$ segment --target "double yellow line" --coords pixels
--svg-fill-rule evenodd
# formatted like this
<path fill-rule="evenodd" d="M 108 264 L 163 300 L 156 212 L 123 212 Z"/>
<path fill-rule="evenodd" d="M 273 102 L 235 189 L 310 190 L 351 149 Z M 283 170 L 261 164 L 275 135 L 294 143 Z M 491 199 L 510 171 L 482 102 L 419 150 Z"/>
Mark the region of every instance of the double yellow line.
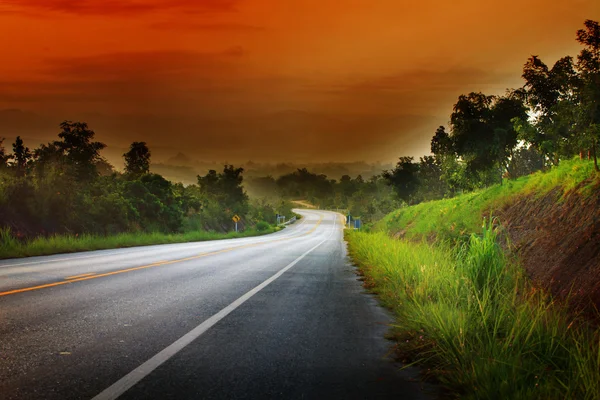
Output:
<path fill-rule="evenodd" d="M 147 265 L 135 267 L 98 274 L 92 273 L 83 274 L 66 277 L 64 281 L 60 281 L 51 283 L 0 292 L 0 297 L 20 293 L 37 290 L 79 282 L 94 279 L 115 275 L 161 266 L 187 261 L 193 260 L 209 256 L 228 252 L 239 249 L 259 246 L 262 244 L 268 244 L 293 239 L 312 234 L 322 222 L 323 217 L 322 214 L 314 227 L 309 231 L 303 234 L 295 236 L 283 238 L 271 241 L 256 243 L 228 248 L 212 252 L 204 253 L 195 256 L 179 259 L 162 261 Z"/>

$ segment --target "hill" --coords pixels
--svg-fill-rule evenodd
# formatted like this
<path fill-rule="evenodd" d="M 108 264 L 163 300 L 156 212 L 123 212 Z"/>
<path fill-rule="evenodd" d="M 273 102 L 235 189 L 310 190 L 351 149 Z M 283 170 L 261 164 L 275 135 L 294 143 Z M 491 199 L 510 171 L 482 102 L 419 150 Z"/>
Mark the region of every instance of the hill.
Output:
<path fill-rule="evenodd" d="M 499 236 L 505 248 L 517 256 L 534 283 L 549 290 L 557 297 L 564 298 L 570 295 L 572 306 L 600 309 L 600 174 L 596 173 L 591 162 L 573 159 L 547 172 L 540 172 L 490 188 L 444 200 L 428 202 L 400 209 L 389 214 L 375 226 L 375 230 L 381 230 L 397 238 L 462 241 L 466 240 L 471 233 L 481 233 L 483 219 L 493 216 L 505 234 Z"/>

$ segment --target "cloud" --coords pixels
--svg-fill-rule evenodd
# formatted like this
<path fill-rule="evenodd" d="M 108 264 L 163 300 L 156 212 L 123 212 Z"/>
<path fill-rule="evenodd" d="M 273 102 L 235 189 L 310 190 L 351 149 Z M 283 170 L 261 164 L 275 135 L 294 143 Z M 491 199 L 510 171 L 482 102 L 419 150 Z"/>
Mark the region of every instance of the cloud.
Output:
<path fill-rule="evenodd" d="M 58 104 L 63 110 L 53 111 L 57 122 L 63 119 L 86 120 L 107 143 L 122 146 L 134 140 L 145 140 L 154 147 L 170 147 L 206 160 L 284 159 L 303 160 L 349 160 L 354 159 L 393 160 L 402 155 L 419 156 L 428 153 L 430 140 L 437 127 L 447 121 L 453 103 L 460 94 L 468 90 L 482 90 L 502 84 L 503 75 L 470 68 L 452 68 L 440 71 L 425 69 L 409 70 L 386 76 L 367 79 L 348 78 L 339 82 L 280 75 L 248 76 L 242 62 L 246 53 L 240 46 L 213 53 L 170 51 L 108 54 L 92 57 L 76 57 L 47 60 L 42 71 L 48 79 L 42 81 L 0 82 L 0 104 L 16 104 L 22 108 L 34 108 L 38 105 Z M 291 97 L 296 104 L 289 106 Z"/>
<path fill-rule="evenodd" d="M 213 72 L 223 73 L 235 64 L 236 60 L 244 56 L 246 51 L 240 46 L 234 46 L 219 52 L 197 52 L 176 50 L 166 51 L 132 52 L 111 53 L 94 56 L 81 57 L 53 58 L 47 59 L 44 65 L 43 72 L 55 78 L 82 79 L 98 79 L 119 77 L 129 79 L 137 79 L 183 75 L 190 73 L 197 75 Z"/>
<path fill-rule="evenodd" d="M 37 77 L 29 79 L 10 79 L 0 80 L 0 107 L 24 107 L 51 110 L 57 114 L 91 110 L 99 112 L 162 112 L 199 110 L 206 113 L 220 105 L 220 99 L 235 98 L 238 89 L 230 83 L 231 77 L 239 76 L 240 60 L 246 55 L 242 47 L 233 47 L 219 52 L 208 53 L 181 51 L 163 51 L 107 54 L 87 57 L 50 58 L 44 61 L 43 66 L 37 72 Z"/>
<path fill-rule="evenodd" d="M 127 16 L 144 13 L 149 13 L 176 10 L 183 10 L 196 13 L 219 12 L 230 12 L 235 10 L 235 6 L 240 0 L 149 0 L 143 1 L 137 0 L 4 0 L 2 12 L 29 11 L 53 12 L 80 15 Z"/>
<path fill-rule="evenodd" d="M 481 91 L 491 94 L 502 94 L 512 80 L 519 84 L 519 78 L 510 74 L 465 67 L 454 67 L 441 70 L 425 69 L 412 69 L 389 75 L 367 79 L 355 79 L 328 85 L 311 87 L 311 90 L 320 91 L 330 99 L 326 106 L 332 109 L 355 109 L 360 110 L 364 113 L 388 113 L 399 112 L 415 114 L 439 114 L 450 115 L 452 103 L 459 95 L 473 91 Z"/>
<path fill-rule="evenodd" d="M 160 30 L 183 31 L 219 32 L 239 32 L 244 33 L 261 32 L 265 30 L 264 27 L 252 25 L 236 23 L 200 23 L 191 21 L 175 20 L 170 21 L 160 22 L 149 25 L 150 28 Z"/>

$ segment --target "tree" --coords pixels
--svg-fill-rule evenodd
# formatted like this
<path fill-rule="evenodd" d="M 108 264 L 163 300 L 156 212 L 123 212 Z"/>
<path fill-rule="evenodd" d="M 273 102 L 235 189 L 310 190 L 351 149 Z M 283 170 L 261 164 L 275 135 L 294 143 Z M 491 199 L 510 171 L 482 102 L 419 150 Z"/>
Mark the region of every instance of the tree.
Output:
<path fill-rule="evenodd" d="M 21 177 L 25 175 L 32 158 L 32 154 L 29 148 L 24 146 L 24 143 L 20 136 L 17 137 L 13 146 L 13 157 L 14 161 L 13 166 L 15 169 L 16 176 Z"/>
<path fill-rule="evenodd" d="M 115 171 L 114 166 L 108 162 L 108 160 L 103 157 L 102 157 L 95 163 L 97 171 L 100 176 L 109 176 L 116 172 Z"/>
<path fill-rule="evenodd" d="M 436 131 L 432 139 L 431 144 L 431 151 L 434 155 L 439 161 L 446 156 L 455 157 L 456 153 L 454 146 L 454 142 L 450 136 L 446 131 L 444 126 L 440 126 Z"/>
<path fill-rule="evenodd" d="M 0 170 L 6 167 L 9 160 L 10 160 L 11 156 L 6 154 L 5 147 L 4 149 L 3 143 L 5 139 L 4 138 L 0 138 Z"/>
<path fill-rule="evenodd" d="M 33 151 L 34 166 L 35 172 L 38 179 L 43 179 L 51 173 L 50 169 L 61 170 L 62 172 L 64 165 L 64 156 L 55 143 L 48 143 L 47 145 L 43 144 Z"/>
<path fill-rule="evenodd" d="M 124 153 L 123 156 L 125 160 L 125 172 L 134 176 L 137 176 L 149 173 L 151 153 L 145 142 L 133 142 L 130 147 L 128 152 Z"/>
<path fill-rule="evenodd" d="M 538 152 L 531 148 L 522 147 L 515 150 L 512 155 L 510 160 L 510 164 L 507 169 L 508 177 L 513 179 L 530 174 L 543 169 L 544 163 L 544 159 Z"/>
<path fill-rule="evenodd" d="M 424 201 L 443 198 L 447 191 L 447 185 L 442 179 L 442 174 L 443 174 L 441 162 L 433 156 L 424 156 L 419 159 L 418 181 L 419 179 L 419 198 Z"/>
<path fill-rule="evenodd" d="M 591 151 L 593 156 L 595 169 L 599 170 L 596 151 L 598 143 L 600 139 L 600 25 L 597 21 L 587 20 L 584 22 L 585 28 L 577 31 L 577 41 L 584 46 L 578 57 L 577 68 L 580 72 L 581 76 L 581 85 L 579 93 L 580 101 L 580 109 L 579 119 L 583 140 L 590 145 Z"/>
<path fill-rule="evenodd" d="M 101 158 L 99 152 L 107 146 L 103 143 L 92 141 L 95 135 L 94 131 L 89 129 L 87 123 L 79 122 L 64 121 L 60 125 L 61 131 L 58 136 L 62 140 L 53 142 L 55 147 L 64 157 L 65 162 L 70 168 L 75 178 L 81 181 L 89 181 L 97 177 L 98 173 L 96 168 L 96 164 Z"/>
<path fill-rule="evenodd" d="M 248 197 L 243 188 L 243 168 L 236 168 L 232 165 L 225 165 L 222 173 L 218 173 L 214 170 L 210 170 L 205 176 L 198 176 L 198 183 L 200 187 L 200 193 L 210 201 L 216 202 L 222 209 L 229 211 L 230 217 L 234 214 L 245 215 L 248 210 Z"/>
<path fill-rule="evenodd" d="M 480 183 L 487 184 L 499 177 L 501 182 L 503 172 L 509 165 L 508 161 L 517 142 L 517 133 L 512 122 L 513 118 L 527 118 L 522 99 L 513 92 L 509 92 L 506 96 L 487 96 L 481 93 L 472 93 L 460 96 L 455 106 L 451 118 L 452 132 L 449 139 L 454 143 L 452 147 L 458 156 L 465 162 L 468 171 Z M 441 131 L 431 144 L 437 148 L 446 140 Z"/>
<path fill-rule="evenodd" d="M 493 157 L 493 147 L 491 144 L 495 142 L 494 132 L 490 125 L 491 113 L 491 106 L 495 97 L 473 92 L 467 95 L 461 95 L 454 106 L 451 118 L 451 135 L 457 155 L 463 159 L 471 172 L 490 169 L 493 165 L 495 157 Z"/>
<path fill-rule="evenodd" d="M 408 203 L 410 203 L 419 185 L 418 173 L 419 169 L 419 164 L 413 163 L 414 157 L 400 157 L 396 167 L 390 171 L 384 171 L 382 175 L 389 185 L 393 187 L 398 197 Z"/>
<path fill-rule="evenodd" d="M 527 119 L 526 108 L 521 98 L 513 92 L 503 97 L 496 97 L 491 107 L 490 125 L 490 129 L 493 129 L 494 136 L 494 141 L 489 144 L 490 149 L 489 153 L 498 164 L 501 170 L 506 170 L 510 177 L 510 160 L 513 155 L 513 152 L 518 142 L 518 133 L 514 126 L 513 120 L 516 118 Z"/>
<path fill-rule="evenodd" d="M 532 124 L 533 130 L 525 130 L 528 136 L 523 138 L 533 145 L 543 156 L 548 158 L 554 165 L 558 164 L 561 155 L 571 155 L 572 151 L 569 146 L 573 143 L 570 139 L 575 121 L 573 112 L 575 105 L 574 88 L 578 79 L 571 57 L 564 57 L 558 60 L 551 69 L 536 56 L 532 56 L 525 65 L 522 76 L 525 80 L 525 98 L 533 113 Z"/>

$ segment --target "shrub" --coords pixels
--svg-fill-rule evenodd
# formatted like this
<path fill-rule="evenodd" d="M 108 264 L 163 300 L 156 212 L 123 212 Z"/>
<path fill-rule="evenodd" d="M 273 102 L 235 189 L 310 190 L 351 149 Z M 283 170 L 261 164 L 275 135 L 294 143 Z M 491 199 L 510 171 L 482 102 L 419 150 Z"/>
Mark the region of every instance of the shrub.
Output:
<path fill-rule="evenodd" d="M 270 228 L 270 224 L 268 222 L 264 221 L 259 221 L 256 225 L 256 230 L 260 232 L 268 230 Z"/>

